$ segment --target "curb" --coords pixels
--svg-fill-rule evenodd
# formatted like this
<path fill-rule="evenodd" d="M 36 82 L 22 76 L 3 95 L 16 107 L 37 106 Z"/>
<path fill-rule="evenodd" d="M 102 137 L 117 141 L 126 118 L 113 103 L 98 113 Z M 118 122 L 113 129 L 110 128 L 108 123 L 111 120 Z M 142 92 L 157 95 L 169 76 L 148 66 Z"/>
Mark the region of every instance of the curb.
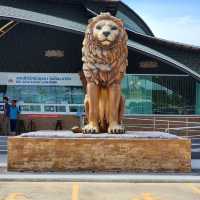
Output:
<path fill-rule="evenodd" d="M 195 173 L 190 175 L 185 174 L 177 175 L 172 175 L 168 174 L 164 175 L 145 175 L 119 174 L 69 174 L 35 174 L 13 173 L 6 173 L 8 174 L 4 174 L 0 175 L 0 182 L 54 182 L 107 182 L 114 183 L 112 182 L 121 183 L 200 183 L 200 172 L 199 174 Z"/>

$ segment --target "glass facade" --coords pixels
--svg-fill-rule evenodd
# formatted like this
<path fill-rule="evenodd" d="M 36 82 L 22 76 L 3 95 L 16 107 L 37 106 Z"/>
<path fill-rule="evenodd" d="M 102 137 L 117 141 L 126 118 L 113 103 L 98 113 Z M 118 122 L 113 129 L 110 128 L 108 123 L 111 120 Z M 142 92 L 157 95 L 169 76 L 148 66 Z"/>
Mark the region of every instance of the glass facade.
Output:
<path fill-rule="evenodd" d="M 162 75 L 158 76 L 154 75 L 126 75 L 122 83 L 122 91 L 126 99 L 126 114 L 183 114 L 187 115 L 200 113 L 199 104 L 200 92 L 200 88 L 198 83 L 192 78 L 188 76 L 171 75 L 169 76 Z M 195 101 L 196 91 L 198 95 Z"/>
<path fill-rule="evenodd" d="M 44 106 L 44 112 L 66 112 L 66 110 L 64 106 L 57 106 L 60 105 L 69 105 L 69 112 L 79 112 L 83 111 L 84 92 L 81 86 L 31 86 L 27 86 L 7 85 L 6 95 L 10 97 L 10 99 L 17 99 L 22 105 L 22 110 L 29 112 L 33 111 L 34 112 L 41 112 L 41 108 L 38 104 L 46 104 L 46 106 Z"/>
<path fill-rule="evenodd" d="M 6 95 L 12 98 L 15 98 L 26 103 L 32 103 L 51 104 L 82 104 L 84 95 L 83 94 L 82 87 L 74 86 L 7 86 L 7 91 Z"/>
<path fill-rule="evenodd" d="M 130 75 L 126 75 L 123 81 L 122 82 L 122 92 L 126 99 L 126 108 L 125 110 L 126 114 L 139 114 L 137 113 L 143 114 L 143 113 L 147 114 L 151 114 L 152 112 L 152 84 L 151 77 L 140 76 Z"/>
<path fill-rule="evenodd" d="M 125 114 L 176 114 L 181 115 L 200 114 L 200 84 L 189 76 L 183 75 L 139 75 L 127 74 L 122 82 L 122 92 L 126 99 L 126 105 Z M 43 112 L 47 113 L 54 112 L 83 112 L 84 108 L 83 104 L 84 100 L 84 92 L 82 86 L 36 86 L 32 85 L 28 86 L 10 85 L 5 86 L 1 86 L 1 97 L 5 94 L 11 98 L 18 99 L 22 106 L 22 110 L 28 112 Z M 40 108 L 42 104 L 44 108 Z M 68 109 L 64 107 L 68 105 Z"/>

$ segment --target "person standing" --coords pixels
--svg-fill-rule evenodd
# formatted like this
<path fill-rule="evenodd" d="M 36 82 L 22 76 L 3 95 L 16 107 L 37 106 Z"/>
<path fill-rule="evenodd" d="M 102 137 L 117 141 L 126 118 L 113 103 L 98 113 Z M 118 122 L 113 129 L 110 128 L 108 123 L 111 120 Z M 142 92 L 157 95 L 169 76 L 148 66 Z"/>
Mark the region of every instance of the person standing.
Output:
<path fill-rule="evenodd" d="M 12 103 L 10 107 L 10 116 L 9 114 L 10 120 L 10 125 L 11 133 L 12 135 L 16 135 L 17 124 L 17 120 L 20 113 L 20 110 L 18 106 L 16 105 L 17 101 L 18 100 L 12 100 Z"/>
<path fill-rule="evenodd" d="M 9 117 L 10 113 L 10 109 L 9 98 L 6 96 L 4 96 L 3 99 L 4 104 L 3 111 L 4 112 L 3 117 L 3 123 L 2 130 L 4 135 L 8 136 L 10 132 L 10 121 Z"/>

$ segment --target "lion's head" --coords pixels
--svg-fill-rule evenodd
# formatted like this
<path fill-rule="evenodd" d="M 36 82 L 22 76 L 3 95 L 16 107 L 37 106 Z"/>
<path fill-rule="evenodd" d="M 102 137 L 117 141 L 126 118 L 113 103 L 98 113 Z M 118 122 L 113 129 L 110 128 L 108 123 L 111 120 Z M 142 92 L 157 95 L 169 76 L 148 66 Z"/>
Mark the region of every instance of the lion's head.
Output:
<path fill-rule="evenodd" d="M 123 22 L 119 19 L 115 17 L 110 15 L 110 13 L 101 13 L 101 14 L 89 20 L 89 23 L 86 32 L 86 38 L 87 36 L 90 41 L 90 39 L 98 45 L 104 48 L 109 47 L 110 47 L 119 40 L 122 39 L 127 39 L 127 35 L 124 29 Z"/>
<path fill-rule="evenodd" d="M 127 64 L 127 56 L 128 52 L 127 45 L 127 41 L 128 39 L 127 34 L 124 28 L 123 22 L 119 19 L 115 17 L 110 15 L 110 13 L 101 13 L 101 14 L 89 20 L 89 23 L 86 30 L 85 37 L 83 43 L 83 57 L 82 59 L 84 63 L 83 68 L 85 76 L 87 80 L 92 79 L 96 79 L 92 81 L 98 82 L 99 77 L 98 74 L 99 71 L 114 71 L 108 81 L 112 79 L 120 79 L 119 76 L 124 74 Z"/>
<path fill-rule="evenodd" d="M 109 46 L 113 44 L 119 36 L 120 32 L 120 29 L 117 23 L 114 21 L 110 19 L 103 19 L 99 21 L 93 26 L 93 30 L 92 35 L 93 33 L 93 38 L 99 42 L 102 46 Z"/>

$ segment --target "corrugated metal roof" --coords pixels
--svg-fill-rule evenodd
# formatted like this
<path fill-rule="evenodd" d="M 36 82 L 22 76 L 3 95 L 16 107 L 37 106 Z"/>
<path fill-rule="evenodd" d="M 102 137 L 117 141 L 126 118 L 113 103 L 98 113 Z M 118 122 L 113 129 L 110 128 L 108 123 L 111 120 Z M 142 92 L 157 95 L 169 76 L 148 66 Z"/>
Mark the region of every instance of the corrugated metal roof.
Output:
<path fill-rule="evenodd" d="M 51 26 L 56 27 L 59 29 L 63 29 L 71 31 L 80 32 L 84 32 L 86 27 L 84 24 L 81 24 L 75 21 L 74 21 L 64 18 L 57 17 L 41 13 L 30 11 L 22 9 L 5 6 L 0 6 L 0 17 L 5 18 L 13 19 L 14 20 L 27 22 L 31 23 L 42 24 L 47 26 Z"/>
<path fill-rule="evenodd" d="M 189 68 L 183 64 L 175 60 L 170 57 L 163 54 L 153 49 L 138 43 L 132 40 L 129 40 L 128 43 L 129 48 L 133 49 L 137 51 L 142 52 L 146 54 L 154 57 L 158 59 L 179 69 L 189 74 L 196 79 L 200 80 L 200 74 L 197 73 Z"/>

